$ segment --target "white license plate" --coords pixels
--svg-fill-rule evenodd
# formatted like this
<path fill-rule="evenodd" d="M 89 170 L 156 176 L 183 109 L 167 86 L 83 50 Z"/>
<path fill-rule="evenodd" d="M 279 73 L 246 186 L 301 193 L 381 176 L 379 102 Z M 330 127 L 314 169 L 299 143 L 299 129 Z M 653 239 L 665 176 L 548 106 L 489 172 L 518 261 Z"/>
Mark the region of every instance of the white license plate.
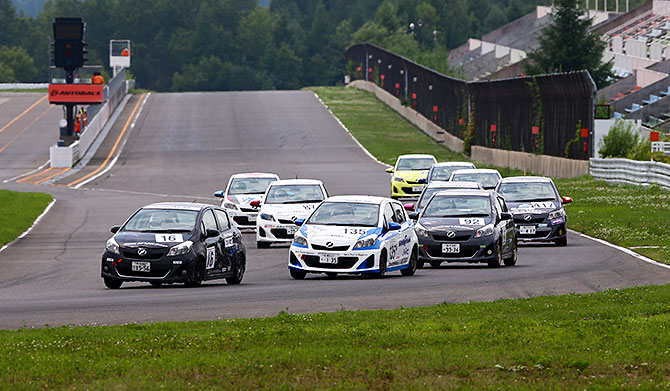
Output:
<path fill-rule="evenodd" d="M 290 227 L 286 227 L 287 234 L 292 235 L 290 234 L 295 234 L 296 231 L 297 233 L 297 227 L 292 227 L 288 226 Z"/>
<path fill-rule="evenodd" d="M 536 227 L 534 226 L 520 226 L 519 229 L 519 233 L 523 235 L 531 235 L 536 233 Z"/>
<path fill-rule="evenodd" d="M 456 243 L 457 244 L 442 244 L 442 252 L 445 253 L 459 253 L 460 251 L 460 244 Z"/>
<path fill-rule="evenodd" d="M 132 271 L 145 272 L 150 272 L 150 263 L 148 262 L 132 262 L 131 267 Z"/>
<path fill-rule="evenodd" d="M 423 185 L 418 185 L 420 186 L 412 186 L 412 191 L 415 192 L 420 192 L 422 191 L 424 187 Z"/>
<path fill-rule="evenodd" d="M 333 256 L 320 256 L 320 263 L 329 264 L 337 264 L 337 257 Z"/>

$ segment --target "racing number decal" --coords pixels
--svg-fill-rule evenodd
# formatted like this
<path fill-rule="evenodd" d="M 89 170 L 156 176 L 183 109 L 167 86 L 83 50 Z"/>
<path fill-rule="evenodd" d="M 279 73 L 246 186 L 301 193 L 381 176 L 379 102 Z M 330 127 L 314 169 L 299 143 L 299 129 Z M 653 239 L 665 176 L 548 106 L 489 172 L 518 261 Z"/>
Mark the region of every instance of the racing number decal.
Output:
<path fill-rule="evenodd" d="M 183 238 L 182 234 L 155 234 L 155 241 L 158 242 L 183 242 Z"/>
<path fill-rule="evenodd" d="M 233 236 L 228 236 L 224 238 L 224 245 L 226 248 L 231 247 L 232 247 L 234 243 L 233 240 Z"/>
<path fill-rule="evenodd" d="M 212 246 L 207 248 L 207 255 L 206 268 L 209 269 L 213 269 L 215 265 L 215 246 Z"/>
<path fill-rule="evenodd" d="M 344 232 L 345 234 L 360 235 L 365 235 L 367 232 L 367 230 L 362 228 L 344 228 Z"/>
<path fill-rule="evenodd" d="M 397 248 L 397 244 L 394 243 L 389 246 L 389 261 L 391 264 L 395 260 L 398 247 Z"/>

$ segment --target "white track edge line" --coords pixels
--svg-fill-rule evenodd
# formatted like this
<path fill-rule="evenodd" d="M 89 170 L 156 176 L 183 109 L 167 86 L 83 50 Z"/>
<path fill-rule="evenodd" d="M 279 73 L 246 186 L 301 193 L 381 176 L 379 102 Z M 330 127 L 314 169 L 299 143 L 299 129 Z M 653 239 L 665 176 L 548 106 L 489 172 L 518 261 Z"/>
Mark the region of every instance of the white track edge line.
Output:
<path fill-rule="evenodd" d="M 39 222 L 50 210 L 52 208 L 56 201 L 56 199 L 53 199 L 45 209 L 36 219 L 30 227 L 14 240 L 8 243 L 1 248 L 0 247 L 0 252 L 4 251 L 4 250 L 17 241 L 21 239 L 27 235 Z"/>
<path fill-rule="evenodd" d="M 318 95 L 318 94 L 314 92 L 314 95 L 319 102 L 326 108 L 331 115 L 339 124 L 349 135 L 362 150 L 371 158 L 378 163 L 388 168 L 393 167 L 393 166 L 387 164 L 379 160 L 364 147 L 353 135 L 348 129 L 340 120 L 323 101 Z"/>
<path fill-rule="evenodd" d="M 670 265 L 661 263 L 644 256 L 624 247 L 616 245 L 601 239 L 595 238 L 580 232 L 568 228 L 568 231 L 590 240 L 591 240 L 620 251 L 640 260 L 648 263 L 654 265 L 668 269 L 670 269 Z"/>
<path fill-rule="evenodd" d="M 42 169 L 51 162 L 49 158 L 44 164 L 33 170 L 29 172 L 4 180 L 3 183 L 5 183 L 16 180 L 17 179 L 28 176 Z"/>
<path fill-rule="evenodd" d="M 125 138 L 123 142 L 117 153 L 117 154 L 106 169 L 94 176 L 72 187 L 75 189 L 79 189 L 84 185 L 94 180 L 108 172 L 114 166 L 120 155 L 124 147 L 128 137 Z M 148 93 L 143 100 L 138 111 L 135 116 L 130 126 L 130 129 L 133 129 L 138 119 L 147 100 L 151 93 Z"/>

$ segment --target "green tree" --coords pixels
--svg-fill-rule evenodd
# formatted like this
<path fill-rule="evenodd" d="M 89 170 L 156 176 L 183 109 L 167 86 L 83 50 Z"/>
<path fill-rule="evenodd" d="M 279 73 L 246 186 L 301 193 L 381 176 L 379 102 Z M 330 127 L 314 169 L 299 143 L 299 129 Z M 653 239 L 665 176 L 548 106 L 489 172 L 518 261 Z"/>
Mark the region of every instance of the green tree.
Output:
<path fill-rule="evenodd" d="M 539 41 L 539 48 L 529 54 L 530 61 L 524 65 L 525 73 L 533 75 L 560 72 L 566 72 L 584 70 L 589 71 L 599 89 L 608 83 L 608 79 L 612 77 L 611 62 L 601 63 L 606 44 L 597 34 L 588 32 L 592 22 L 587 18 L 581 18 L 584 13 L 583 9 L 578 8 L 578 0 L 555 0 L 554 4 L 553 23 L 542 31 Z"/>
<path fill-rule="evenodd" d="M 0 74 L 0 78 L 7 80 L 14 79 L 11 81 L 29 82 L 35 79 L 37 72 L 32 59 L 25 49 L 18 47 L 14 47 L 0 46 L 0 64 L 4 65 L 4 75 Z"/>

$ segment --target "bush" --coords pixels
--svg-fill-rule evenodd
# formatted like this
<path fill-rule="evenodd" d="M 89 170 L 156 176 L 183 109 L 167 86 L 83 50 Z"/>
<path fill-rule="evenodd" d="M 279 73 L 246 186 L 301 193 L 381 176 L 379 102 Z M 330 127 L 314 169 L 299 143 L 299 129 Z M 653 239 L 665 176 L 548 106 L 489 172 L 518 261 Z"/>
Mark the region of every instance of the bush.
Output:
<path fill-rule="evenodd" d="M 626 158 L 631 154 L 638 143 L 638 136 L 633 129 L 633 123 L 624 121 L 619 119 L 615 123 L 610 129 L 609 133 L 605 136 L 600 144 L 600 155 L 604 158 Z"/>
<path fill-rule="evenodd" d="M 642 139 L 634 146 L 630 152 L 627 157 L 632 160 L 645 161 L 650 161 L 652 156 L 651 153 L 651 141 Z"/>

